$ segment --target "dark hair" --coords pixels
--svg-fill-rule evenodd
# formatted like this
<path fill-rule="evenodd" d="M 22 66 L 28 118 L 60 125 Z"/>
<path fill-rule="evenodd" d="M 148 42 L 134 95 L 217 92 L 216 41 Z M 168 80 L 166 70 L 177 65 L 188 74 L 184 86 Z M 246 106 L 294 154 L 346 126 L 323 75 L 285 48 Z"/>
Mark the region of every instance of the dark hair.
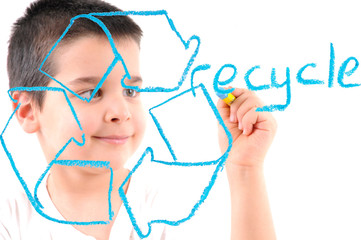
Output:
<path fill-rule="evenodd" d="M 96 12 L 108 12 L 121 11 L 120 9 L 100 0 L 39 0 L 34 2 L 27 8 L 24 16 L 20 18 L 14 23 L 9 43 L 7 66 L 9 78 L 9 88 L 24 87 L 47 86 L 51 79 L 39 71 L 39 67 L 53 46 L 63 33 L 70 23 L 70 19 L 80 14 L 86 14 Z M 106 16 L 98 17 L 111 32 L 113 38 L 129 38 L 135 41 L 139 44 L 142 35 L 142 31 L 138 25 L 128 16 Z M 61 46 L 81 36 L 92 35 L 105 35 L 101 27 L 89 19 L 83 18 L 78 18 L 61 41 Z M 53 77 L 56 73 L 56 64 L 51 54 L 41 69 Z M 41 91 L 30 92 L 32 97 L 41 109 L 45 92 Z"/>

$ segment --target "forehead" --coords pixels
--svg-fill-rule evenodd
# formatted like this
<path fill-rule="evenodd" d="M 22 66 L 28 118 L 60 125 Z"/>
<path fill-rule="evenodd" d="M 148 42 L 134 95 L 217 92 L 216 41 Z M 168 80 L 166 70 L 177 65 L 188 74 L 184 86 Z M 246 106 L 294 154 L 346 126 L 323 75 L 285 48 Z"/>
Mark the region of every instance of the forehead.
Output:
<path fill-rule="evenodd" d="M 55 78 L 62 83 L 67 86 L 72 79 L 84 79 L 91 77 L 101 79 L 105 73 L 109 73 L 109 77 L 115 76 L 119 77 L 124 75 L 126 72 L 121 61 L 118 61 L 114 66 L 114 68 L 110 68 L 116 59 L 114 52 L 107 38 L 100 36 L 86 36 L 71 41 L 61 46 L 55 55 L 54 61 L 56 70 Z M 135 41 L 129 38 L 124 38 L 120 39 L 114 39 L 116 48 L 123 60 L 130 75 L 133 76 L 139 76 L 139 46 Z"/>

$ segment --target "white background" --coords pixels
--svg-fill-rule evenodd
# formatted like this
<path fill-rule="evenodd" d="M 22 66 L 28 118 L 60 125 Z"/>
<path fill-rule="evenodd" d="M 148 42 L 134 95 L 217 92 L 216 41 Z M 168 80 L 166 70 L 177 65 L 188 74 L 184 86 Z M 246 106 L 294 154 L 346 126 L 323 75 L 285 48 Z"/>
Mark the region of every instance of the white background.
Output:
<path fill-rule="evenodd" d="M 202 42 L 200 52 L 194 66 L 207 63 L 212 66 L 208 72 L 200 73 L 195 80 L 206 84 L 213 97 L 212 80 L 216 72 L 223 64 L 232 63 L 238 68 L 238 74 L 231 86 L 244 87 L 244 74 L 253 66 L 260 65 L 261 69 L 254 77 L 266 83 L 270 80 L 271 68 L 276 67 L 278 81 L 283 82 L 285 77 L 285 68 L 290 66 L 291 76 L 291 104 L 285 111 L 273 113 L 278 122 L 278 132 L 265 163 L 265 171 L 269 196 L 277 234 L 279 240 L 300 239 L 360 239 L 361 196 L 360 192 L 361 180 L 361 154 L 360 150 L 361 120 L 361 107 L 360 87 L 349 89 L 341 88 L 337 82 L 337 74 L 340 64 L 351 55 L 361 60 L 361 38 L 360 29 L 361 18 L 358 1 L 234 1 L 229 0 L 217 1 L 132 1 L 112 1 L 110 2 L 125 10 L 153 10 L 166 9 L 182 36 L 186 39 L 194 34 L 200 36 Z M 193 236 L 202 236 L 206 239 L 225 239 L 228 234 L 228 205 L 226 180 L 223 174 L 194 221 L 197 225 L 179 226 L 185 228 L 189 240 Z M 11 25 L 23 12 L 30 1 L 12 1 L 1 9 L 0 60 L 0 126 L 4 126 L 11 113 L 9 100 L 6 93 L 8 86 L 6 67 L 7 45 Z M 0 157 L 0 187 L 2 195 L 20 188 L 5 155 L 1 150 Z M 315 86 L 303 86 L 296 81 L 297 71 L 307 63 L 317 63 L 317 68 L 307 70 L 303 76 L 327 81 L 325 85 Z M 284 88 L 275 91 L 259 93 L 266 103 L 282 104 L 286 101 Z M 333 88 L 327 88 L 328 70 L 331 41 L 335 48 L 335 79 Z M 361 84 L 361 70 L 358 69 L 347 81 Z M 33 161 L 28 169 L 35 176 L 39 176 L 38 163 Z M 23 154 L 36 147 L 34 143 L 19 146 Z M 11 141 L 17 142 L 26 136 L 20 133 L 11 136 Z M 215 144 L 210 136 L 205 136 L 203 140 L 204 146 Z M 170 118 L 170 120 L 181 126 L 182 122 Z M 164 68 L 162 74 L 171 74 Z M 184 85 L 189 86 L 189 77 Z M 148 70 L 146 65 L 142 71 Z"/>

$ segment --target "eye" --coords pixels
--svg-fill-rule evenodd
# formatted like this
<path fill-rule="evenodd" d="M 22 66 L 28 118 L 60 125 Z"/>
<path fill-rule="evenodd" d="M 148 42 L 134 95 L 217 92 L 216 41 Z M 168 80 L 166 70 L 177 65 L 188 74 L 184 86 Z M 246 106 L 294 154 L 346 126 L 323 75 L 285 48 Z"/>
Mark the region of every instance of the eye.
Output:
<path fill-rule="evenodd" d="M 123 95 L 127 97 L 131 97 L 132 98 L 137 96 L 138 92 L 133 89 L 124 89 L 123 91 Z"/>
<path fill-rule="evenodd" d="M 83 91 L 79 93 L 78 94 L 82 97 L 88 99 L 90 98 L 94 91 L 94 89 L 89 89 L 84 91 Z M 102 93 L 101 89 L 97 89 L 99 90 L 94 94 L 93 99 L 96 98 L 100 97 L 102 94 Z"/>

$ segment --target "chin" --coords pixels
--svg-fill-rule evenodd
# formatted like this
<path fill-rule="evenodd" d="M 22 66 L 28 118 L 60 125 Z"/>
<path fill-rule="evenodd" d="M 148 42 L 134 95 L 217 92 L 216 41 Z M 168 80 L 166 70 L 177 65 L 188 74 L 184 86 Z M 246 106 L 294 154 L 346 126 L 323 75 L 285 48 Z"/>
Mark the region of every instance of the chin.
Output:
<path fill-rule="evenodd" d="M 111 169 L 112 167 L 113 172 L 119 170 L 119 169 L 123 169 L 127 160 L 125 159 L 113 159 L 115 160 L 110 160 L 109 166 L 110 166 Z"/>

